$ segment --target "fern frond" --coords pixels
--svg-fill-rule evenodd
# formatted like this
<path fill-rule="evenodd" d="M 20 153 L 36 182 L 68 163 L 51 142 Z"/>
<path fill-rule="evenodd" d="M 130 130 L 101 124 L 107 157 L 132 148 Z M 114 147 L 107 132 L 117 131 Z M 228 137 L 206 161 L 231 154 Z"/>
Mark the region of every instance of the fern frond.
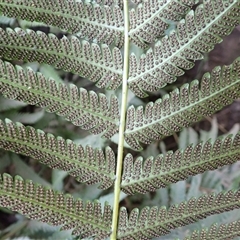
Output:
<path fill-rule="evenodd" d="M 223 224 L 219 225 L 215 223 L 208 229 L 206 228 L 199 231 L 200 230 L 196 230 L 191 234 L 192 235 L 183 239 L 184 240 L 203 240 L 201 239 L 210 240 L 230 240 L 235 238 L 236 237 L 240 236 L 240 221 L 235 221 L 228 224 Z"/>
<path fill-rule="evenodd" d="M 171 230 L 183 226 L 188 225 L 213 214 L 217 214 L 235 209 L 240 208 L 240 190 L 234 191 L 231 190 L 227 192 L 222 192 L 218 194 L 214 193 L 207 195 L 203 195 L 198 198 L 193 198 L 188 201 L 181 203 L 177 205 L 172 205 L 167 211 L 165 207 L 157 208 L 159 207 L 146 207 L 142 209 L 141 213 L 139 213 L 139 209 L 133 209 L 129 215 L 129 219 L 126 208 L 122 208 L 120 212 L 118 238 L 123 240 L 132 239 L 142 239 L 146 240 L 154 237 L 161 236 L 168 234 Z"/>
<path fill-rule="evenodd" d="M 101 183 L 99 188 L 106 189 L 110 187 L 113 183 L 115 175 L 115 157 L 114 153 L 110 147 L 105 148 L 105 157 L 102 149 L 94 149 L 90 146 L 88 146 L 84 149 L 81 145 L 77 145 L 70 140 L 65 140 L 60 137 L 55 137 L 51 134 L 47 134 L 40 130 L 36 130 L 32 127 L 26 127 L 20 123 L 15 124 L 7 119 L 5 124 L 0 119 L 0 148 L 20 154 L 32 157 L 36 159 L 52 168 L 62 169 L 67 172 L 72 176 L 76 178 L 77 181 L 89 184 Z"/>
<path fill-rule="evenodd" d="M 55 192 L 51 189 L 46 188 L 40 185 L 36 185 L 31 181 L 24 181 L 21 177 L 17 176 L 13 179 L 9 174 L 3 174 L 0 179 L 0 206 L 16 211 L 26 216 L 31 219 L 35 219 L 55 226 L 62 225 L 62 230 L 73 229 L 73 235 L 81 235 L 82 238 L 91 236 L 98 237 L 98 239 L 103 239 L 108 236 L 111 230 L 109 226 L 111 225 L 111 207 L 106 203 L 104 207 L 104 213 L 102 213 L 101 205 L 98 201 L 92 202 L 89 201 L 85 203 L 80 199 L 74 200 L 72 196 Z"/>
<path fill-rule="evenodd" d="M 150 43 L 155 42 L 156 38 L 164 34 L 164 31 L 168 28 L 169 24 L 169 20 L 174 21 L 178 21 L 183 18 L 181 17 L 189 11 L 190 7 L 194 5 L 195 1 L 178 0 L 164 1 L 153 0 L 151 1 L 144 1 L 141 5 L 139 0 L 134 0 L 133 3 L 139 4 L 137 8 L 130 11 L 130 27 L 129 36 L 133 43 L 142 48 L 149 46 L 145 43 Z"/>
<path fill-rule="evenodd" d="M 134 93 L 140 97 L 148 96 L 145 91 L 153 92 L 163 87 L 167 84 L 175 81 L 177 76 L 184 75 L 184 70 L 191 69 L 194 65 L 194 61 L 203 58 L 202 53 L 208 52 L 213 49 L 214 45 L 222 41 L 221 37 L 228 35 L 236 24 L 237 25 L 240 21 L 239 15 L 240 13 L 240 3 L 238 0 L 228 1 L 221 0 L 219 1 L 204 1 L 204 4 L 198 6 L 195 12 L 191 11 L 187 14 L 185 19 L 179 22 L 177 31 L 173 31 L 170 35 L 165 37 L 155 45 L 154 50 L 150 49 L 147 53 L 142 55 L 139 62 L 133 53 L 130 57 L 130 66 L 129 87 Z"/>
<path fill-rule="evenodd" d="M 26 71 L 19 66 L 15 67 L 11 64 L 0 60 L 0 91 L 5 97 L 18 100 L 33 105 L 37 105 L 44 108 L 49 112 L 54 112 L 59 115 L 64 117 L 76 125 L 95 134 L 104 132 L 103 136 L 109 138 L 118 131 L 119 113 L 118 99 L 114 96 L 111 97 L 110 104 L 104 94 L 97 95 L 94 91 L 86 92 L 88 91 L 82 88 L 78 89 L 75 85 L 71 84 L 68 86 L 64 84 L 56 83 L 54 80 L 46 78 L 40 73 L 36 73 L 29 68 Z"/>
<path fill-rule="evenodd" d="M 159 188 L 165 188 L 168 184 L 177 182 L 186 179 L 190 176 L 198 174 L 208 170 L 213 170 L 225 165 L 234 163 L 239 160 L 240 152 L 240 132 L 234 136 L 230 135 L 225 138 L 219 138 L 212 144 L 210 140 L 205 143 L 200 143 L 195 146 L 191 145 L 183 150 L 177 150 L 176 152 L 168 151 L 165 155 L 161 154 L 154 159 L 152 156 L 143 161 L 142 157 L 138 157 L 133 164 L 133 155 L 129 154 L 125 157 L 124 164 L 124 174 L 123 172 L 121 187 L 124 192 L 128 194 L 133 194 L 137 192 L 144 194 L 149 191 L 154 191 Z"/>
<path fill-rule="evenodd" d="M 120 7 L 122 10 L 123 8 L 123 1 L 121 0 L 95 0 L 96 2 L 96 3 L 104 5 L 112 6 L 116 5 Z"/>
<path fill-rule="evenodd" d="M 34 0 L 4 0 L 0 2 L 0 10 L 4 16 L 5 15 L 9 17 L 20 18 L 26 20 L 43 22 L 49 25 L 56 26 L 71 33 L 75 33 L 79 32 L 78 35 L 82 38 L 86 37 L 90 40 L 95 40 L 108 44 L 115 43 L 115 46 L 122 47 L 123 43 L 123 39 L 124 23 L 121 9 L 116 4 L 112 7 L 108 6 L 102 6 L 84 1 L 73 0 L 69 1 L 41 0 L 42 1 Z"/>
<path fill-rule="evenodd" d="M 42 32 L 35 32 L 31 30 L 27 30 L 25 31 L 17 27 L 15 31 L 11 29 L 4 30 L 0 28 L 0 56 L 9 59 L 13 59 L 24 60 L 30 62 L 38 61 L 40 63 L 46 63 L 69 72 L 75 73 L 92 81 L 97 82 L 97 86 L 102 88 L 115 89 L 121 84 L 122 64 L 122 58 L 120 50 L 115 47 L 110 52 L 110 48 L 104 44 L 99 47 L 99 45 L 85 41 L 81 41 L 76 37 L 73 36 L 69 39 L 65 36 L 59 40 L 55 35 L 51 34 L 47 35 Z"/>
<path fill-rule="evenodd" d="M 197 121 L 204 116 L 208 116 L 225 106 L 231 103 L 235 99 L 240 97 L 239 85 L 240 83 L 240 59 L 239 57 L 232 65 L 214 68 L 211 73 L 207 73 L 203 76 L 200 87 L 197 79 L 190 84 L 184 84 L 180 89 L 176 89 L 169 94 L 166 94 L 162 99 L 158 99 L 155 103 L 151 102 L 147 104 L 144 111 L 142 105 L 136 109 L 132 106 L 129 107 L 127 114 L 127 121 L 125 135 L 126 142 L 133 148 L 137 150 L 141 149 L 139 142 L 147 143 L 148 144 L 153 140 L 161 139 L 165 136 L 168 136 Z"/>

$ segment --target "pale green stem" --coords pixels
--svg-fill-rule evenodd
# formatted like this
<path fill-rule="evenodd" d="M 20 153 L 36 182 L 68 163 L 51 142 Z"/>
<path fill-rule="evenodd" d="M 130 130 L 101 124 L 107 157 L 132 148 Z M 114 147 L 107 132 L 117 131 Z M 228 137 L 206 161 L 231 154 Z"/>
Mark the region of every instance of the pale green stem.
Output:
<path fill-rule="evenodd" d="M 119 131 L 119 136 L 118 149 L 117 160 L 116 177 L 114 187 L 114 203 L 113 208 L 112 229 L 111 240 L 116 240 L 117 238 L 117 232 L 119 213 L 119 205 L 120 193 L 121 189 L 120 187 L 121 183 L 121 179 L 123 160 L 124 137 L 125 125 L 126 114 L 127 102 L 128 87 L 127 84 L 129 68 L 129 35 L 128 37 L 129 29 L 129 19 L 128 0 L 123 0 L 124 2 L 124 23 L 125 21 L 124 28 L 124 57 L 123 74 L 122 91 L 121 114 L 120 118 Z"/>

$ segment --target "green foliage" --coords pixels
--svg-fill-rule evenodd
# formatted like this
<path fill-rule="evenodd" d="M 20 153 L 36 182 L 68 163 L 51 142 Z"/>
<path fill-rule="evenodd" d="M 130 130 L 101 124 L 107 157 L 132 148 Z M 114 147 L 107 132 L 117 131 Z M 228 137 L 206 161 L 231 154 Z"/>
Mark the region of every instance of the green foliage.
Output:
<path fill-rule="evenodd" d="M 5 150 L 30 157 L 53 169 L 51 185 L 40 177 L 35 178 L 32 170 L 15 155 L 8 158 L 14 162 L 19 162 L 24 176 L 34 179 L 42 185 L 23 179 L 19 176 L 12 177 L 4 172 L 0 179 L 0 206 L 22 214 L 29 218 L 61 227 L 62 233 L 49 228 L 50 239 L 74 237 L 100 239 L 151 239 L 155 237 L 166 239 L 180 238 L 185 240 L 202 239 L 227 239 L 239 236 L 239 219 L 228 218 L 228 225 L 220 219 L 227 216 L 227 211 L 234 210 L 239 212 L 239 192 L 236 168 L 220 174 L 218 168 L 231 164 L 238 164 L 240 147 L 240 132 L 215 139 L 216 131 L 212 128 L 212 139 L 202 132 L 202 139 L 198 139 L 193 131 L 184 129 L 180 136 L 179 149 L 175 151 L 164 151 L 164 145 L 162 141 L 163 153 L 159 154 L 151 143 L 178 132 L 204 117 L 209 116 L 240 97 L 240 58 L 236 59 L 231 65 L 214 68 L 211 73 L 205 73 L 201 80 L 194 80 L 177 88 L 153 102 L 136 100 L 132 102 L 138 106 L 128 105 L 128 90 L 132 90 L 135 95 L 142 98 L 152 94 L 167 85 L 173 83 L 207 53 L 239 24 L 240 4 L 238 0 L 225 1 L 171 0 L 135 0 L 130 1 L 110 0 L 43 1 L 31 0 L 2 0 L 0 4 L 0 10 L 3 16 L 2 22 L 16 26 L 6 16 L 28 21 L 14 29 L 0 27 L 0 93 L 6 98 L 13 99 L 8 101 L 1 98 L 0 113 L 1 119 L 9 117 L 10 119 L 0 120 L 0 147 Z M 57 70 L 63 70 L 86 78 L 103 90 L 96 89 L 92 85 L 84 88 L 72 83 L 64 83 Z M 67 174 L 80 182 L 88 184 L 99 184 L 98 189 L 93 186 L 81 186 L 79 191 L 71 195 L 55 192 L 53 188 L 63 192 L 64 180 Z M 134 198 L 142 194 L 142 210 L 135 208 L 129 213 L 126 207 L 119 208 L 119 201 L 126 197 L 120 190 Z M 18 113 L 19 108 L 29 106 L 26 104 L 35 105 L 64 118 L 59 118 L 41 111 L 30 113 Z M 35 21 L 42 22 L 51 27 L 51 34 L 24 28 Z M 204 218 L 219 213 L 218 223 L 206 230 L 203 225 L 197 226 Z M 100 134 L 105 139 L 103 143 L 97 136 L 93 141 L 83 137 L 87 134 L 79 131 L 79 127 L 93 134 Z M 221 179 L 232 173 L 232 182 L 228 187 L 222 188 Z M 117 153 L 108 139 L 112 138 L 118 132 L 118 149 Z M 134 155 L 124 150 L 126 145 L 133 150 L 141 151 L 141 155 L 134 160 Z M 57 125 L 56 138 L 52 133 L 48 122 Z M 57 28 L 64 32 L 64 36 L 60 37 L 53 33 Z M 151 201 L 146 193 L 155 191 L 155 200 Z M 29 232 L 42 232 L 36 226 L 31 228 L 29 223 Z M 114 183 L 114 193 L 101 191 L 110 188 Z M 26 62 L 30 65 L 18 66 L 16 61 Z M 186 134 L 192 135 L 192 141 L 187 142 Z M 200 191 L 202 189 L 216 189 L 216 192 Z M 2 156 L 1 171 L 6 166 Z M 191 223 L 188 231 L 183 229 Z M 28 123 L 35 126 L 23 126 Z M 143 143 L 150 145 L 146 149 Z M 211 174 L 207 170 L 216 170 Z M 106 199 L 112 202 L 103 203 Z"/>

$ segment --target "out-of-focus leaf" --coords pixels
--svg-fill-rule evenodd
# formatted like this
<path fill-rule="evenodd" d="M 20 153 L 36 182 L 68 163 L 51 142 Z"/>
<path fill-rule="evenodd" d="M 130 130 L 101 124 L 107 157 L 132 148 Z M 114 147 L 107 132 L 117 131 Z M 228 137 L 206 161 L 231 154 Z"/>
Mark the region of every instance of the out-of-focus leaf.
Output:
<path fill-rule="evenodd" d="M 188 144 L 194 144 L 194 145 L 198 143 L 198 134 L 197 133 L 193 128 L 189 127 L 188 130 L 188 136 L 189 134 L 188 140 L 189 138 Z"/>
<path fill-rule="evenodd" d="M 202 193 L 200 192 L 200 188 L 201 184 L 202 176 L 200 173 L 199 175 L 193 176 L 191 179 L 191 181 L 189 189 L 187 195 L 186 200 L 188 200 L 193 197 L 199 197 Z"/>
<path fill-rule="evenodd" d="M 210 131 L 206 131 L 202 130 L 200 132 L 200 140 L 204 141 L 204 142 L 208 140 L 208 139 L 212 139 L 210 140 L 215 141 L 218 135 L 218 127 L 217 118 L 215 117 L 214 116 L 211 123 L 211 127 Z"/>
<path fill-rule="evenodd" d="M 101 203 L 102 207 L 104 207 L 104 203 L 107 201 L 113 208 L 114 198 L 114 193 L 113 192 L 106 195 L 102 196 L 99 198 L 99 202 Z M 126 194 L 122 192 L 120 194 L 119 202 L 123 200 L 123 199 L 127 197 L 127 194 Z"/>
<path fill-rule="evenodd" d="M 177 204 L 181 202 L 186 200 L 186 181 L 184 180 L 185 181 L 180 181 L 174 184 L 171 184 L 169 188 L 170 188 L 170 195 L 171 201 L 171 205 L 173 204 Z"/>
<path fill-rule="evenodd" d="M 178 143 L 179 149 L 183 149 L 187 146 L 189 141 L 188 140 L 188 130 L 189 129 L 185 128 L 180 132 L 179 137 Z"/>
<path fill-rule="evenodd" d="M 0 16 L 0 24 L 3 25 L 12 25 L 14 23 L 15 19 L 14 18 L 10 18 L 5 16 Z"/>
<path fill-rule="evenodd" d="M 166 188 L 162 188 L 157 190 L 156 191 L 155 195 L 156 194 L 153 200 L 152 201 L 152 205 L 154 206 L 159 205 L 168 207 L 169 205 L 169 196 L 168 189 Z"/>
<path fill-rule="evenodd" d="M 53 169 L 52 172 L 52 185 L 53 189 L 58 191 L 62 191 L 64 186 L 64 181 L 63 183 L 64 178 L 69 174 L 65 171 L 56 169 Z"/>
<path fill-rule="evenodd" d="M 60 231 L 60 227 L 58 226 L 52 226 L 46 223 L 40 222 L 36 220 L 31 220 L 26 227 L 25 231 L 30 237 L 31 235 L 31 239 L 39 239 L 39 238 L 48 240 L 50 236 L 52 236 L 55 232 L 59 232 Z M 41 234 L 41 238 L 40 236 Z M 44 235 L 44 239 L 43 237 Z"/>
<path fill-rule="evenodd" d="M 43 74 L 45 77 L 54 79 L 56 82 L 61 83 L 63 82 L 57 71 L 56 72 L 55 68 L 47 64 L 41 64 L 39 71 L 42 73 L 43 73 Z"/>
<path fill-rule="evenodd" d="M 240 129 L 240 124 L 234 124 L 234 126 L 229 130 L 230 131 L 225 134 L 222 136 L 226 136 L 230 134 L 236 135 L 239 131 Z"/>
<path fill-rule="evenodd" d="M 165 143 L 162 141 L 159 143 L 159 147 L 162 154 L 166 154 L 166 152 L 167 152 Z"/>
<path fill-rule="evenodd" d="M 150 156 L 156 157 L 159 153 L 158 147 L 156 143 L 148 145 L 141 155 L 142 155 L 143 158 L 148 158 Z"/>
<path fill-rule="evenodd" d="M 5 168 L 9 165 L 10 165 L 11 162 L 8 154 L 3 154 L 0 158 L 0 171 L 1 173 L 5 172 Z"/>
<path fill-rule="evenodd" d="M 49 26 L 45 24 L 44 23 L 40 22 L 33 21 L 33 22 L 25 20 L 19 20 L 19 24 L 21 28 L 25 29 L 33 27 L 44 26 Z"/>
<path fill-rule="evenodd" d="M 16 109 L 26 106 L 28 104 L 19 101 L 3 98 L 1 95 L 0 100 L 0 112 L 7 111 L 7 110 Z"/>
<path fill-rule="evenodd" d="M 46 186 L 50 186 L 52 185 L 38 175 L 38 173 L 34 172 L 35 171 L 24 162 L 23 161 L 19 156 L 13 153 L 10 153 L 11 159 L 15 166 L 15 174 L 20 176 L 25 179 L 31 179 L 34 183 L 38 183 L 43 185 Z"/>
<path fill-rule="evenodd" d="M 87 185 L 89 186 L 83 185 L 81 189 L 77 192 L 71 194 L 76 198 L 81 198 L 83 200 L 92 200 L 97 199 L 102 192 L 104 190 L 98 189 L 97 185 Z"/>
<path fill-rule="evenodd" d="M 15 122 L 20 122 L 24 124 L 33 124 L 37 122 L 43 118 L 45 112 L 43 111 L 45 110 L 41 110 L 33 113 L 19 113 L 10 119 Z"/>
<path fill-rule="evenodd" d="M 53 240 L 60 239 L 58 240 L 62 239 L 67 240 L 72 240 L 73 238 L 72 234 L 72 230 L 66 230 L 64 231 L 57 231 L 52 234 L 52 236 L 51 236 L 46 240 Z"/>
<path fill-rule="evenodd" d="M 83 138 L 76 139 L 73 141 L 77 144 L 79 144 L 83 146 L 84 147 L 88 145 L 90 145 L 94 148 L 103 148 L 105 146 L 105 142 L 106 140 L 102 138 L 101 139 L 101 135 L 90 135 L 88 136 L 87 136 Z"/>

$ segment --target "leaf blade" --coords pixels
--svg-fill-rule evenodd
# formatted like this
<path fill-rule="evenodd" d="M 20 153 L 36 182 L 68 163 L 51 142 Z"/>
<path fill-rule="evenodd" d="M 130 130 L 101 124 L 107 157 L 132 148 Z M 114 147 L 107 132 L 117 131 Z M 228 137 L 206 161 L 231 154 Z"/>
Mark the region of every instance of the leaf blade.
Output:
<path fill-rule="evenodd" d="M 90 40 L 96 39 L 100 42 L 103 42 L 109 45 L 114 42 L 117 46 L 121 47 L 123 43 L 123 30 L 124 26 L 122 14 L 120 9 L 117 5 L 113 5 L 113 9 L 109 6 L 90 3 L 83 1 L 78 1 L 74 0 L 70 1 L 52 1 L 44 0 L 40 1 L 34 0 L 30 1 L 26 0 L 22 0 L 18 1 L 14 0 L 8 1 L 0 1 L 0 10 L 4 15 L 16 18 L 20 18 L 26 20 L 43 22 L 49 25 L 58 27 L 71 33 L 78 33 L 79 37 L 83 38 L 87 38 Z M 110 20 L 114 19 L 114 21 Z"/>
<path fill-rule="evenodd" d="M 77 145 L 70 140 L 66 140 L 60 137 L 57 138 L 50 134 L 47 134 L 40 130 L 36 130 L 32 127 L 26 127 L 19 123 L 15 124 L 9 120 L 6 120 L 6 123 L 0 120 L 0 147 L 6 150 L 11 151 L 32 157 L 54 169 L 56 168 L 66 171 L 77 180 L 89 184 L 101 183 L 100 188 L 104 189 L 108 188 L 113 184 L 115 167 L 115 157 L 111 148 L 107 147 L 105 150 L 105 156 L 101 149 L 94 149 L 90 146 L 88 146 L 84 149 L 81 145 Z"/>
<path fill-rule="evenodd" d="M 190 145 L 182 150 L 178 150 L 174 152 L 170 151 L 165 154 L 161 154 L 154 158 L 150 157 L 143 161 L 139 156 L 133 164 L 133 158 L 130 154 L 126 156 L 124 163 L 124 168 L 121 186 L 122 191 L 128 194 L 132 194 L 139 193 L 144 194 L 148 192 L 157 190 L 157 189 L 166 187 L 169 184 L 177 182 L 186 179 L 190 176 L 193 176 L 206 171 L 216 169 L 219 167 L 237 162 L 239 159 L 240 150 L 239 146 L 240 142 L 240 132 L 234 136 L 230 135 L 224 138 L 220 137 L 211 144 L 211 140 L 204 143 L 202 141 L 194 146 Z"/>
<path fill-rule="evenodd" d="M 173 31 L 170 35 L 163 38 L 155 44 L 154 49 L 149 49 L 147 53 L 142 55 L 138 61 L 133 53 L 130 59 L 130 66 L 131 70 L 128 81 L 130 89 L 139 97 L 146 97 L 148 92 L 153 92 L 158 90 L 167 84 L 175 82 L 178 76 L 184 75 L 184 70 L 190 69 L 194 66 L 194 62 L 203 58 L 202 53 L 208 52 L 213 49 L 214 45 L 222 41 L 221 39 L 232 31 L 233 27 L 239 25 L 239 17 L 238 19 L 240 5 L 239 1 L 235 0 L 226 4 L 226 1 L 222 0 L 219 2 L 209 1 L 205 1 L 203 5 L 199 5 L 195 11 L 196 12 L 191 11 L 187 14 L 185 20 L 180 21 L 177 31 Z M 229 25 L 223 23 L 229 21 Z"/>
<path fill-rule="evenodd" d="M 166 94 L 162 99 L 158 99 L 155 103 L 148 103 L 145 109 L 145 114 L 143 111 L 143 107 L 141 106 L 135 109 L 133 106 L 129 107 L 127 115 L 127 121 L 125 135 L 127 143 L 133 148 L 137 150 L 141 150 L 141 146 L 139 142 L 150 143 L 154 140 L 162 139 L 164 136 L 168 136 L 180 130 L 184 127 L 188 127 L 192 122 L 196 122 L 204 116 L 208 116 L 225 106 L 231 103 L 235 99 L 239 98 L 240 94 L 239 88 L 240 78 L 240 60 L 238 57 L 232 65 L 214 68 L 211 73 L 207 73 L 203 76 L 200 88 L 199 82 L 195 80 L 190 84 L 184 84 L 180 89 L 176 89 L 169 94 Z"/>
<path fill-rule="evenodd" d="M 83 88 L 78 89 L 75 85 L 71 84 L 69 85 L 58 83 L 52 79 L 46 78 L 40 73 L 36 73 L 29 68 L 26 71 L 22 68 L 18 66 L 15 67 L 7 62 L 0 61 L 0 91 L 5 97 L 21 101 L 33 105 L 37 105 L 46 109 L 48 112 L 52 112 L 64 117 L 75 125 L 80 126 L 84 129 L 96 134 L 103 133 L 104 137 L 109 138 L 115 134 L 118 130 L 119 114 L 118 99 L 113 95 L 110 100 L 110 104 L 104 94 L 97 94 L 92 91 L 88 91 Z"/>
<path fill-rule="evenodd" d="M 103 238 L 108 236 L 110 231 L 109 227 L 111 220 L 111 211 L 110 207 L 107 203 L 104 208 L 104 214 L 101 210 L 101 205 L 97 202 L 88 202 L 84 203 L 81 199 L 74 200 L 72 196 L 55 192 L 51 189 L 35 184 L 31 181 L 25 181 L 19 176 L 17 176 L 13 179 L 9 174 L 3 174 L 0 179 L 0 204 L 1 206 L 18 212 L 26 216 L 31 219 L 35 219 L 55 225 L 62 225 L 62 230 L 73 229 L 73 234 L 85 237 L 96 235 Z M 91 218 L 89 218 L 89 210 L 92 206 L 92 211 Z M 89 225 L 91 226 L 91 230 L 86 231 L 85 228 Z M 99 221 L 100 218 L 103 221 Z"/>
<path fill-rule="evenodd" d="M 98 87 L 110 89 L 117 89 L 121 83 L 122 65 L 122 58 L 120 50 L 115 46 L 111 52 L 109 47 L 104 43 L 100 46 L 94 43 L 91 44 L 86 41 L 80 41 L 76 36 L 72 36 L 68 39 L 65 35 L 60 40 L 53 34 L 46 34 L 40 31 L 36 32 L 32 30 L 24 30 L 20 28 L 16 28 L 15 31 L 9 28 L 5 31 L 0 27 L 0 54 L 7 59 L 17 59 L 30 62 L 37 61 L 40 63 L 46 63 L 60 69 L 77 74 L 88 79 L 93 82 L 96 82 Z"/>
<path fill-rule="evenodd" d="M 179 227 L 184 226 L 197 221 L 197 220 L 206 218 L 208 216 L 240 208 L 239 199 L 240 190 L 233 191 L 231 190 L 227 192 L 213 193 L 207 195 L 203 195 L 198 198 L 193 198 L 188 201 L 179 203 L 178 205 L 172 205 L 168 210 L 164 207 L 159 208 L 155 207 L 143 209 L 142 212 L 144 211 L 144 217 L 141 219 L 137 213 L 133 221 L 131 218 L 127 219 L 127 211 L 125 208 L 121 208 L 119 220 L 119 225 L 124 227 L 120 228 L 118 232 L 118 237 L 121 239 L 128 239 L 132 237 L 138 236 L 138 239 L 148 239 L 154 237 L 162 236 L 168 234 L 171 230 Z M 134 212 L 139 209 L 133 209 L 130 215 Z"/>

